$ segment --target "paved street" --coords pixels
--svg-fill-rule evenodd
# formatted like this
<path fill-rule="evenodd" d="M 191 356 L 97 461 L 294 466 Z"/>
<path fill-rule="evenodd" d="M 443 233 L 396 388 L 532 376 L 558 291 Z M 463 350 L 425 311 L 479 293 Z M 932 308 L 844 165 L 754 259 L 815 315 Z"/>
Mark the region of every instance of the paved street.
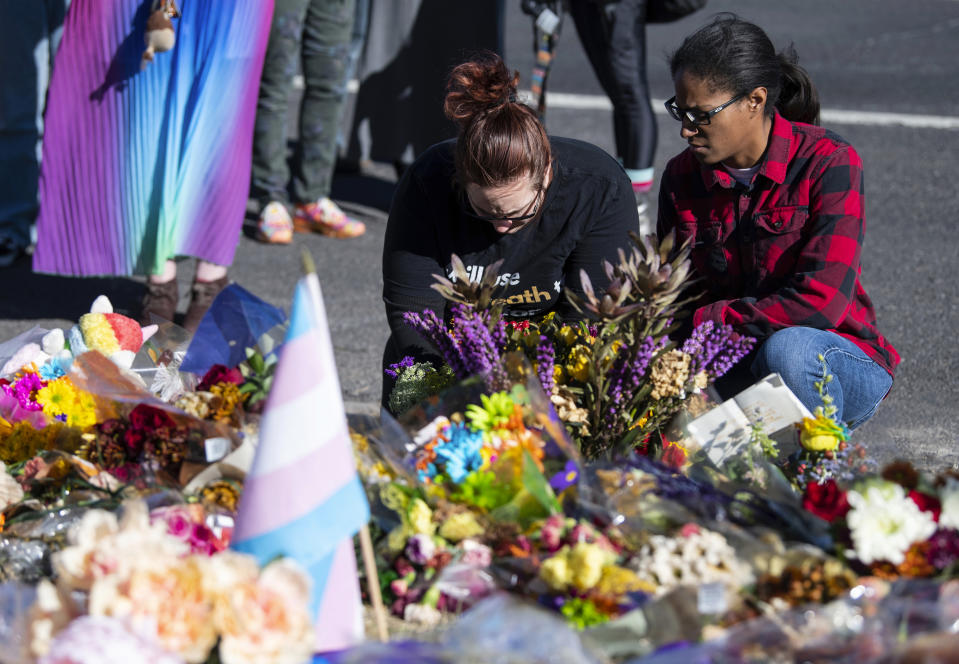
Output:
<path fill-rule="evenodd" d="M 673 93 L 664 55 L 716 11 L 732 10 L 764 27 L 780 48 L 792 41 L 819 90 L 826 124 L 850 141 L 862 156 L 866 170 L 867 232 L 863 260 L 863 280 L 877 310 L 881 329 L 904 357 L 891 394 L 872 421 L 857 432 L 856 438 L 868 445 L 881 460 L 903 455 L 929 468 L 958 461 L 959 353 L 953 340 L 959 325 L 959 282 L 952 273 L 957 254 L 953 226 L 959 214 L 954 178 L 959 159 L 959 90 L 954 59 L 959 47 L 959 3 L 954 0 L 846 0 L 840 3 L 823 0 L 710 0 L 706 9 L 676 23 L 649 27 L 649 70 L 654 99 L 663 100 Z M 354 241 L 298 235 L 292 247 L 264 246 L 246 236 L 240 241 L 231 277 L 260 297 L 288 309 L 299 270 L 299 245 L 307 246 L 316 260 L 328 308 L 343 392 L 351 410 L 372 412 L 379 398 L 379 357 L 388 332 L 380 300 L 380 260 L 386 217 L 393 186 L 392 168 L 379 164 L 361 175 L 339 176 L 333 194 L 366 221 L 370 231 Z M 119 309 L 134 312 L 144 287 L 135 279 L 79 280 L 32 275 L 26 260 L 0 272 L 0 341 L 36 325 L 64 327 L 85 311 L 98 292 L 108 293 Z M 584 139 L 612 152 L 611 117 L 580 47 L 571 21 L 565 23 L 549 90 L 565 94 L 549 107 L 549 133 Z M 530 19 L 519 12 L 517 0 L 509 0 L 507 61 L 521 73 L 521 87 L 527 87 L 532 63 Z M 684 147 L 677 122 L 658 112 L 660 139 L 656 160 L 657 170 Z M 185 309 L 192 264 L 181 263 L 181 312 Z"/>

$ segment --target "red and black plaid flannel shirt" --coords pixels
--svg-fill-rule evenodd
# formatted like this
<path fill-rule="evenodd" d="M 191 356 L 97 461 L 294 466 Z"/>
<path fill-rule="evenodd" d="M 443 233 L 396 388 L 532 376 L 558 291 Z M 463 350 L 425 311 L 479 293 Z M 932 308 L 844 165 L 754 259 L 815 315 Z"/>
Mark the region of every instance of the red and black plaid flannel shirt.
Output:
<path fill-rule="evenodd" d="M 861 159 L 852 146 L 836 135 L 819 127 L 788 121 L 776 113 L 767 152 L 750 186 L 741 185 L 721 166 L 712 167 L 699 163 L 689 149 L 670 160 L 662 177 L 659 202 L 658 229 L 660 236 L 675 228 L 679 242 L 692 238 L 692 260 L 709 303 L 695 310 L 694 325 L 706 320 L 724 323 L 761 340 L 785 327 L 802 326 L 832 331 L 850 340 L 892 374 L 900 359 L 898 353 L 878 331 L 873 306 L 862 285 L 860 260 L 864 231 L 863 175 Z"/>

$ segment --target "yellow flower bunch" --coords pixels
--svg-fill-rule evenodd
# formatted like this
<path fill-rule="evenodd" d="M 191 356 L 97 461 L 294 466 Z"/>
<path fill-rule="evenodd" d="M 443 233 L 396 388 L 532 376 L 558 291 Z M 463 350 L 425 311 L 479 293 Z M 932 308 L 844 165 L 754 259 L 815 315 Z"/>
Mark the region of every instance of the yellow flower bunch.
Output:
<path fill-rule="evenodd" d="M 214 420 L 225 422 L 231 420 L 237 408 L 245 402 L 249 395 L 240 392 L 238 385 L 228 382 L 221 382 L 215 384 L 210 387 L 210 392 L 219 397 L 220 399 L 212 416 Z"/>
<path fill-rule="evenodd" d="M 60 422 L 54 422 L 41 429 L 36 429 L 27 422 L 17 422 L 8 433 L 0 435 L 0 461 L 11 464 L 29 460 L 42 450 L 62 450 L 69 453 L 74 453 L 79 449 L 82 443 L 79 430 L 65 425 Z"/>
<path fill-rule="evenodd" d="M 553 556 L 542 563 L 539 572 L 540 577 L 553 589 L 561 592 L 566 590 L 571 586 L 581 592 L 589 591 L 600 583 L 606 567 L 614 564 L 615 554 L 594 543 L 578 542 L 572 547 L 564 546 Z"/>
<path fill-rule="evenodd" d="M 46 386 L 36 392 L 36 400 L 43 408 L 44 413 L 51 417 L 65 416 L 68 424 L 81 428 L 86 428 L 96 423 L 96 402 L 92 395 L 74 387 L 68 377 L 64 376 L 55 380 L 49 381 Z"/>
<path fill-rule="evenodd" d="M 812 451 L 831 451 L 836 449 L 840 443 L 848 439 L 848 433 L 842 425 L 838 424 L 830 417 L 819 411 L 814 418 L 804 418 L 800 426 L 800 442 L 805 449 Z"/>
<path fill-rule="evenodd" d="M 569 377 L 580 382 L 586 382 L 589 378 L 589 369 L 591 354 L 589 348 L 582 344 L 578 344 L 571 350 L 568 361 L 564 367 L 565 371 Z"/>
<path fill-rule="evenodd" d="M 444 521 L 440 527 L 439 534 L 442 537 L 452 542 L 458 542 L 468 538 L 477 536 L 484 533 L 484 528 L 477 520 L 474 514 L 469 511 L 463 511 L 454 514 Z"/>
<path fill-rule="evenodd" d="M 209 505 L 214 505 L 231 512 L 235 512 L 237 507 L 240 494 L 240 489 L 237 485 L 230 481 L 224 480 L 217 480 L 204 487 L 200 492 L 200 497 L 203 502 Z"/>
<path fill-rule="evenodd" d="M 564 325 L 559 329 L 558 338 L 564 342 L 568 346 L 572 346 L 578 338 L 578 328 L 568 325 Z"/>
<path fill-rule="evenodd" d="M 651 594 L 656 590 L 654 585 L 642 580 L 632 570 L 616 565 L 606 565 L 602 570 L 602 575 L 595 588 L 599 594 L 613 596 L 620 596 L 630 592 L 639 591 Z"/>
<path fill-rule="evenodd" d="M 433 521 L 432 516 L 432 511 L 425 501 L 419 498 L 415 498 L 411 501 L 407 513 L 407 517 L 410 529 L 413 534 L 421 534 L 432 535 L 436 529 L 436 525 Z"/>

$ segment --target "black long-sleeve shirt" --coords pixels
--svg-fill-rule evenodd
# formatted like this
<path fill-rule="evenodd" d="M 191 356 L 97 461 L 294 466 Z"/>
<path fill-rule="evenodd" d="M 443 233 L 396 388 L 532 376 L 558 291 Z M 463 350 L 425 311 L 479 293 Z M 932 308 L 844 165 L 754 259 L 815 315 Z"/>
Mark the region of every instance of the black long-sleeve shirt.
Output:
<path fill-rule="evenodd" d="M 388 220 L 383 257 L 383 297 L 392 334 L 384 356 L 384 367 L 408 355 L 420 359 L 438 360 L 435 350 L 402 320 L 403 312 L 430 309 L 442 316 L 447 303 L 432 287 L 434 274 L 451 275 L 451 254 L 460 256 L 473 281 L 479 281 L 488 265 L 504 258 L 498 277 L 503 290 L 496 296 L 505 299 L 507 312 L 513 316 L 534 316 L 558 307 L 559 312 L 569 314 L 564 288 L 581 293 L 580 270 L 584 268 L 597 291 L 608 283 L 601 264 L 604 258 L 615 263 L 618 249 L 629 245 L 628 231 L 638 228 L 638 214 L 630 182 L 621 166 L 602 149 L 578 140 L 551 137 L 553 178 L 544 197 L 541 217 L 514 233 L 500 235 L 489 224 L 464 213 L 465 198 L 461 187 L 454 182 L 453 140 L 433 145 L 416 160 L 397 186 Z"/>

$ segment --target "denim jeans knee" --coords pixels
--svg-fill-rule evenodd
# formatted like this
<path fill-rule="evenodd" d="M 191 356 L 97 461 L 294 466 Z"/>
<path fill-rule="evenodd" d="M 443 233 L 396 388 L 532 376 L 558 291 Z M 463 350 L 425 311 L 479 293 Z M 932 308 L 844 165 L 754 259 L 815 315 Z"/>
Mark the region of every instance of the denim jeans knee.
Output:
<path fill-rule="evenodd" d="M 754 375 L 760 378 L 773 372 L 779 373 L 787 385 L 810 411 L 823 404 L 823 394 L 828 395 L 837 409 L 837 417 L 848 424 L 851 430 L 858 427 L 872 416 L 891 387 L 892 377 L 850 340 L 832 332 L 804 327 L 791 327 L 776 332 L 761 345 L 757 352 L 751 368 Z M 825 383 L 821 395 L 816 383 L 823 381 L 826 373 L 833 377 Z"/>

